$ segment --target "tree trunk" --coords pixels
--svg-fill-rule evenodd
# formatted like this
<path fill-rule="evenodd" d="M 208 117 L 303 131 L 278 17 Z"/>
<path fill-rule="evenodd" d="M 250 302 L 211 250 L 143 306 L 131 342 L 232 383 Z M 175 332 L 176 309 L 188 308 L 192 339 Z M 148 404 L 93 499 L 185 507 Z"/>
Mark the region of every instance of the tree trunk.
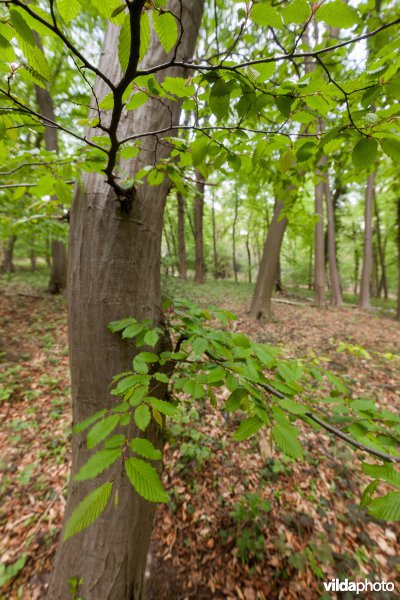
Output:
<path fill-rule="evenodd" d="M 397 311 L 396 315 L 398 320 L 400 320 L 400 198 L 398 198 L 397 203 L 397 249 L 398 277 L 397 300 Z"/>
<path fill-rule="evenodd" d="M 130 211 L 121 211 L 119 203 L 100 173 L 84 174 L 82 187 L 76 189 L 71 212 L 68 281 L 70 362 L 72 379 L 73 421 L 78 422 L 115 401 L 110 394 L 109 385 L 114 375 L 131 368 L 134 347 L 107 329 L 108 322 L 129 316 L 161 323 L 160 260 L 163 214 L 170 183 L 167 179 L 158 187 L 139 185 Z M 48 592 L 48 600 L 64 600 L 69 597 L 68 579 L 76 576 L 85 580 L 79 593 L 86 600 L 135 600 L 143 597 L 143 580 L 155 506 L 137 495 L 122 471 L 118 478 L 119 502 L 115 509 L 112 501 L 101 517 L 88 528 L 59 546 Z M 118 133 L 119 138 L 135 133 L 168 128 L 169 124 L 179 122 L 180 103 L 170 102 L 161 105 L 155 98 L 131 113 L 124 113 Z M 107 480 L 107 473 L 94 481 L 75 483 L 74 474 L 87 459 L 88 455 L 83 438 L 72 437 L 72 473 L 66 513 L 67 518 L 83 497 L 95 487 Z M 183 38 L 178 50 L 178 61 L 192 57 L 202 16 L 203 1 L 185 0 L 182 14 Z M 100 66 L 115 82 L 120 75 L 115 49 L 118 44 L 118 28 L 108 25 Z M 156 157 L 153 149 L 142 150 L 138 156 L 123 165 L 131 176 L 145 166 L 166 158 L 169 152 L 167 145 L 158 144 Z M 168 59 L 153 34 L 145 65 L 162 63 Z M 97 97 L 102 98 L 108 91 L 104 83 L 98 80 L 95 87 Z M 164 69 L 162 76 L 182 75 L 182 70 Z M 179 2 L 170 2 L 173 12 L 179 14 Z M 158 388 L 161 398 L 166 391 Z"/>
<path fill-rule="evenodd" d="M 186 247 L 185 238 L 185 206 L 183 197 L 178 191 L 177 196 L 177 201 L 178 231 L 178 265 L 179 277 L 185 280 L 187 279 Z"/>
<path fill-rule="evenodd" d="M 325 185 L 322 179 L 323 176 L 319 170 L 318 173 L 320 180 L 315 187 L 315 213 L 318 218 L 318 220 L 315 225 L 314 234 L 314 253 L 315 257 L 314 266 L 314 301 L 317 306 L 324 306 L 326 302 L 325 297 L 325 251 L 324 230 L 323 201 L 324 189 Z"/>
<path fill-rule="evenodd" d="M 282 293 L 284 292 L 283 283 L 282 285 L 281 266 L 281 259 L 279 254 L 278 262 L 276 278 L 275 285 L 275 291 L 278 292 Z"/>
<path fill-rule="evenodd" d="M 386 268 L 384 243 L 383 242 L 382 237 L 379 208 L 378 203 L 375 196 L 374 207 L 376 222 L 377 244 L 378 253 L 381 270 L 381 277 L 379 281 L 378 288 L 378 296 L 380 297 L 383 290 L 384 298 L 386 301 L 388 298 L 388 286 Z"/>
<path fill-rule="evenodd" d="M 366 310 L 371 309 L 370 298 L 370 286 L 372 267 L 372 220 L 374 189 L 376 175 L 376 171 L 369 175 L 367 181 L 365 204 L 365 216 L 364 239 L 364 249 L 361 280 L 360 285 L 359 308 Z"/>
<path fill-rule="evenodd" d="M 203 284 L 205 275 L 204 253 L 203 242 L 203 222 L 204 200 L 204 193 L 205 185 L 201 176 L 197 175 L 197 180 L 196 184 L 197 190 L 194 200 L 194 219 L 195 241 L 195 275 L 194 282 L 198 284 Z"/>
<path fill-rule="evenodd" d="M 58 240 L 52 243 L 52 266 L 48 288 L 48 292 L 52 294 L 57 294 L 62 292 L 65 288 L 67 277 L 67 269 L 66 250 L 64 242 Z M 35 85 L 36 100 L 41 114 L 52 121 L 56 121 L 53 101 L 48 89 Z M 56 127 L 52 127 L 44 121 L 43 123 L 44 129 L 44 137 L 46 150 L 58 153 L 59 149 L 58 140 L 58 131 Z M 36 41 L 41 48 L 41 43 L 39 38 L 36 34 Z M 61 245 L 65 247 L 62 251 Z"/>
<path fill-rule="evenodd" d="M 357 238 L 357 230 L 355 225 L 353 222 L 352 229 L 354 245 L 354 282 L 353 289 L 354 295 L 357 295 L 358 288 L 359 274 L 359 269 L 360 255 L 358 247 Z"/>
<path fill-rule="evenodd" d="M 271 300 L 277 273 L 278 264 L 281 247 L 288 221 L 286 217 L 279 219 L 285 204 L 282 199 L 276 203 L 273 217 L 267 235 L 260 266 L 255 289 L 253 296 L 250 310 L 250 314 L 257 319 L 263 318 L 271 319 L 272 315 Z"/>
<path fill-rule="evenodd" d="M 336 247 L 336 233 L 334 207 L 331 191 L 329 183 L 329 178 L 325 183 L 325 194 L 327 209 L 328 241 L 328 246 L 329 268 L 331 284 L 331 305 L 337 307 L 342 304 L 342 296 L 340 279 L 337 262 Z"/>
<path fill-rule="evenodd" d="M 172 259 L 172 255 L 171 244 L 169 238 L 169 236 L 165 222 L 164 221 L 163 230 L 164 236 L 167 247 L 168 255 L 168 259 L 165 271 L 165 275 L 169 275 L 169 269 L 171 266 L 171 273 L 173 277 L 174 275 L 174 267 Z"/>
<path fill-rule="evenodd" d="M 248 279 L 249 283 L 252 283 L 252 266 L 251 253 L 249 235 L 249 231 L 247 232 L 246 241 L 246 247 L 248 259 Z"/>
<path fill-rule="evenodd" d="M 232 227 L 232 266 L 234 275 L 234 279 L 237 284 L 238 281 L 238 272 L 236 258 L 236 229 L 238 214 L 238 203 L 239 201 L 237 191 L 235 191 L 234 217 Z"/>
<path fill-rule="evenodd" d="M 218 262 L 217 241 L 216 223 L 215 214 L 215 204 L 214 193 L 212 193 L 212 229 L 213 251 L 213 274 L 214 280 L 218 278 Z"/>
<path fill-rule="evenodd" d="M 7 273 L 15 273 L 15 268 L 13 262 L 13 256 L 14 248 L 17 237 L 16 235 L 11 235 L 7 241 L 3 243 L 2 253 L 3 253 L 2 261 L 0 269 L 0 272 Z"/>

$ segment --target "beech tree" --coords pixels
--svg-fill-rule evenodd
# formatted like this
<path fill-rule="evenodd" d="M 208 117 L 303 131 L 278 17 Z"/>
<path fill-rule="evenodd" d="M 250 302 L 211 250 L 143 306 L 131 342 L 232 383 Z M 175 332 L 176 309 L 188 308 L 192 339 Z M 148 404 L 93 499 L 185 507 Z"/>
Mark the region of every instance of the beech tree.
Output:
<path fill-rule="evenodd" d="M 301 172 L 314 172 L 323 153 L 350 144 L 355 167 L 361 172 L 373 165 L 380 147 L 391 158 L 399 153 L 397 130 L 387 132 L 387 114 L 371 115 L 371 100 L 363 112 L 359 104 L 372 86 L 390 95 L 395 88 L 393 63 L 399 60 L 389 32 L 400 22 L 390 6 L 378 22 L 368 7 L 355 8 L 338 0 L 311 6 L 304 0 L 276 7 L 268 2 L 232 3 L 215 35 L 216 50 L 192 60 L 205 3 L 200 0 L 173 0 L 91 1 L 89 8 L 106 21 L 103 50 L 94 58 L 74 34 L 83 6 L 75 0 L 51 2 L 47 10 L 37 3 L 10 0 L 0 3 L 5 16 L 0 26 L 8 56 L 0 92 L 11 127 L 31 128 L 54 127 L 76 143 L 73 175 L 77 178 L 70 214 L 68 291 L 69 333 L 73 409 L 72 468 L 65 523 L 48 592 L 49 600 L 68 598 L 68 581 L 82 582 L 78 593 L 89 600 L 141 598 L 155 503 L 168 499 L 155 468 L 130 453 L 160 461 L 165 417 L 174 416 L 176 407 L 169 394 L 172 385 L 196 398 L 213 397 L 212 386 L 227 385 L 231 395 L 223 408 L 247 413 L 234 436 L 239 442 L 267 426 L 276 444 L 293 459 L 304 456 L 293 421 L 299 419 L 326 429 L 358 450 L 390 463 L 400 461 L 380 429 L 381 422 L 390 429 L 394 419 L 362 403 L 350 406 L 347 434 L 333 424 L 338 415 L 324 405 L 316 416 L 309 400 L 295 399 L 302 379 L 323 377 L 315 365 L 275 359 L 277 354 L 237 333 L 209 328 L 204 322 L 219 317 L 223 326 L 233 316 L 179 304 L 172 317 L 161 312 L 160 259 L 165 201 L 172 184 L 181 192 L 187 171 L 196 177 L 201 203 L 204 198 L 204 181 L 210 172 L 220 169 L 226 173 L 241 169 L 250 177 L 256 167 L 267 173 L 275 161 L 282 176 L 276 184 L 275 238 L 270 248 L 276 265 L 285 225 L 285 206 L 295 165 L 301 165 Z M 46 33 L 64 49 L 91 95 L 89 116 L 66 123 L 59 112 L 51 118 L 32 107 L 29 95 L 20 96 L 21 83 L 45 87 L 52 76 L 44 54 L 38 46 L 33 31 L 45 42 Z M 327 53 L 339 61 L 354 44 L 384 33 L 368 60 L 368 71 L 352 72 L 342 86 L 323 61 Z M 300 40 L 316 14 L 326 26 L 336 25 L 353 31 L 342 40 L 324 47 L 303 45 Z M 363 498 L 374 516 L 388 518 L 398 510 L 398 494 L 372 499 L 370 489 Z M 69 189 L 71 171 L 59 171 L 42 183 L 41 198 Z M 297 62 L 315 61 L 316 71 L 302 75 Z M 342 382 L 330 373 L 330 380 L 339 393 L 348 393 Z M 387 481 L 393 474 L 371 469 L 370 476 Z M 368 429 L 353 426 L 368 410 Z M 181 107 L 193 114 L 189 123 L 181 123 Z M 323 137 L 317 122 L 330 113 Z M 213 117 L 205 125 L 198 119 L 203 109 Z M 121 467 L 110 476 L 109 467 L 119 460 Z M 196 233 L 201 231 L 201 209 L 196 217 Z M 262 57 L 257 43 L 261 35 L 265 45 Z M 263 306 L 251 310 L 260 317 Z M 24 189 L 37 183 L 24 180 Z M 86 446 L 82 433 L 88 427 Z"/>

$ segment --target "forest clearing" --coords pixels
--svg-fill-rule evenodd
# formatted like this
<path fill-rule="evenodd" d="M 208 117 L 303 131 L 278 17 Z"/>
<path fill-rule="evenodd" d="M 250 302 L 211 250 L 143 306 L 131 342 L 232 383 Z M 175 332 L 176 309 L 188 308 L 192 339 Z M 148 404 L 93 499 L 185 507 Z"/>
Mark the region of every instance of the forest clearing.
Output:
<path fill-rule="evenodd" d="M 258 600 L 399 597 L 400 447 L 400 171 L 400 13 L 398 0 L 0 0 L 0 384 L 1 510 L 0 598 L 6 600 L 149 600 L 223 599 Z"/>

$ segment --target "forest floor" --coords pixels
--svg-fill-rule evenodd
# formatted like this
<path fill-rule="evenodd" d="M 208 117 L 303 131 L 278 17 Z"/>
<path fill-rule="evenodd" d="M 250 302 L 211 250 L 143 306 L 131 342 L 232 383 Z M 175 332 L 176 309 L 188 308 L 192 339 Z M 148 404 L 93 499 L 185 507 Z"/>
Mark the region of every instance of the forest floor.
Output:
<path fill-rule="evenodd" d="M 302 438 L 310 459 L 296 463 L 276 453 L 262 461 L 256 438 L 238 445 L 230 438 L 238 422 L 197 404 L 189 409 L 186 417 L 171 427 L 175 441 L 168 443 L 164 460 L 164 481 L 171 494 L 170 504 L 158 508 L 152 543 L 148 596 L 150 600 L 217 599 L 237 599 L 244 600 L 333 598 L 324 594 L 322 582 L 335 577 L 353 580 L 392 581 L 400 591 L 400 526 L 376 521 L 358 506 L 360 496 L 369 479 L 361 473 L 359 456 L 327 435 L 302 427 Z M 0 599 L 43 599 L 62 521 L 69 465 L 70 427 L 71 423 L 65 298 L 45 295 L 45 272 L 39 277 L 26 274 L 0 280 L 0 502 L 0 533 L 2 541 L 0 568 Z M 211 282 L 199 287 L 169 279 L 165 284 L 168 292 L 205 304 L 213 303 L 237 312 L 236 328 L 260 342 L 284 346 L 287 356 L 307 356 L 311 350 L 324 357 L 327 367 L 345 377 L 353 395 L 376 399 L 377 404 L 399 410 L 400 360 L 381 355 L 400 352 L 400 324 L 379 309 L 365 315 L 349 305 L 339 310 L 317 309 L 306 299 L 286 295 L 274 303 L 275 321 L 267 324 L 255 323 L 247 314 L 251 288 L 247 283 Z M 362 345 L 370 354 L 369 358 L 336 351 L 339 341 Z M 373 598 L 393 598 L 399 595 L 373 593 Z"/>

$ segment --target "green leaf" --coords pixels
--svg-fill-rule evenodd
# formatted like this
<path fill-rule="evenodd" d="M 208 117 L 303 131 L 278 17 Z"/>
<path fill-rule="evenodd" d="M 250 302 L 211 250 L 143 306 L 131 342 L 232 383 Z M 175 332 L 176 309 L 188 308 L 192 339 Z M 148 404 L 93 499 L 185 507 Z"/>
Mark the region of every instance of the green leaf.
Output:
<path fill-rule="evenodd" d="M 150 352 L 140 352 L 135 358 L 142 362 L 151 363 L 157 362 L 159 359 L 158 355 L 154 353 Z"/>
<path fill-rule="evenodd" d="M 146 54 L 150 43 L 150 21 L 149 16 L 147 11 L 143 11 L 141 15 L 140 24 L 140 34 L 141 38 L 140 45 L 139 64 L 142 61 Z"/>
<path fill-rule="evenodd" d="M 148 440 L 143 438 L 134 438 L 129 444 L 132 450 L 145 458 L 152 460 L 160 460 L 162 457 L 162 452 L 158 449 Z"/>
<path fill-rule="evenodd" d="M 33 32 L 27 24 L 21 14 L 17 11 L 13 9 L 10 9 L 11 22 L 14 28 L 20 39 L 24 41 L 31 46 L 35 47 L 36 45 Z"/>
<path fill-rule="evenodd" d="M 193 84 L 189 84 L 188 80 L 181 77 L 171 77 L 167 76 L 162 84 L 163 89 L 172 94 L 180 98 L 190 97 L 194 95 L 195 91 Z"/>
<path fill-rule="evenodd" d="M 114 448 L 112 449 L 107 449 L 97 452 L 92 456 L 88 460 L 80 469 L 76 475 L 74 480 L 81 481 L 94 478 L 105 470 L 114 463 L 121 454 L 121 448 Z"/>
<path fill-rule="evenodd" d="M 120 65 L 123 72 L 125 72 L 128 66 L 129 59 L 130 53 L 130 42 L 131 38 L 130 29 L 130 22 L 129 15 L 127 15 L 124 20 L 124 21 L 120 30 L 118 46 L 118 56 Z"/>
<path fill-rule="evenodd" d="M 250 16 L 253 22 L 257 24 L 262 26 L 269 27 L 282 28 L 283 24 L 282 19 L 277 10 L 270 5 L 265 3 L 258 3 L 252 6 Z"/>
<path fill-rule="evenodd" d="M 151 419 L 151 413 L 149 407 L 145 405 L 141 405 L 136 408 L 134 415 L 134 419 L 137 426 L 141 431 L 145 431 Z"/>
<path fill-rule="evenodd" d="M 83 499 L 74 511 L 68 520 L 64 534 L 64 541 L 85 529 L 93 523 L 101 514 L 107 506 L 112 490 L 112 483 L 108 482 L 96 489 Z"/>
<path fill-rule="evenodd" d="M 230 98 L 230 86 L 225 82 L 221 79 L 220 79 L 214 83 L 210 91 L 209 100 L 209 104 L 211 109 L 213 113 L 218 119 L 222 119 L 224 117 L 229 113 Z"/>
<path fill-rule="evenodd" d="M 146 332 L 144 339 L 144 344 L 153 347 L 157 344 L 159 338 L 158 334 L 155 330 L 151 330 Z"/>
<path fill-rule="evenodd" d="M 86 429 L 93 423 L 97 421 L 101 418 L 106 414 L 106 409 L 103 409 L 92 415 L 86 419 L 74 425 L 72 429 L 73 433 L 78 433 L 82 432 Z"/>
<path fill-rule="evenodd" d="M 126 439 L 124 435 L 122 434 L 115 434 L 107 438 L 107 439 L 104 443 L 104 448 L 109 449 L 119 448 L 123 445 L 125 444 Z"/>
<path fill-rule="evenodd" d="M 321 5 L 316 12 L 316 19 L 334 27 L 341 28 L 350 28 L 360 23 L 360 18 L 357 10 L 344 1 L 338 0 L 334 0 Z"/>
<path fill-rule="evenodd" d="M 99 108 L 106 110 L 111 110 L 114 106 L 114 97 L 113 92 L 109 92 L 99 103 Z"/>
<path fill-rule="evenodd" d="M 302 24 L 306 22 L 311 15 L 311 8 L 309 3 L 305 0 L 293 0 L 286 5 L 282 10 L 283 18 L 286 24 L 294 23 L 297 24 Z"/>
<path fill-rule="evenodd" d="M 210 141 L 208 137 L 204 136 L 200 136 L 191 144 L 192 158 L 192 162 L 195 167 L 200 165 L 204 161 Z"/>
<path fill-rule="evenodd" d="M 359 140 L 353 150 L 352 155 L 352 159 L 353 163 L 357 170 L 362 170 L 367 168 L 373 164 L 376 158 L 377 154 L 378 144 L 376 140 L 371 138 L 364 138 Z"/>
<path fill-rule="evenodd" d="M 284 117 L 288 118 L 290 116 L 291 112 L 291 106 L 294 100 L 292 97 L 281 95 L 282 96 L 277 96 L 275 101 L 278 109 Z"/>
<path fill-rule="evenodd" d="M 237 387 L 231 394 L 224 406 L 224 410 L 227 412 L 232 412 L 238 410 L 240 407 L 242 399 L 248 394 L 248 391 L 244 388 Z"/>
<path fill-rule="evenodd" d="M 192 349 L 195 355 L 199 356 L 205 352 L 207 350 L 208 346 L 208 340 L 204 338 L 200 337 L 196 337 L 191 343 Z"/>
<path fill-rule="evenodd" d="M 286 427 L 286 425 L 276 424 L 272 429 L 272 435 L 275 441 L 281 450 L 286 454 L 291 457 L 296 458 L 303 458 L 303 451 L 301 446 L 297 438 L 296 432 L 296 428 L 292 427 L 288 424 Z"/>
<path fill-rule="evenodd" d="M 63 20 L 67 24 L 79 15 L 81 11 L 82 7 L 78 0 L 57 0 L 58 9 Z"/>
<path fill-rule="evenodd" d="M 400 162 L 400 140 L 388 138 L 389 139 L 381 140 L 380 143 L 381 147 L 384 152 L 388 156 L 396 163 Z"/>
<path fill-rule="evenodd" d="M 376 489 L 378 485 L 378 481 L 374 480 L 376 481 L 373 481 L 369 484 L 367 486 L 364 490 L 360 501 L 360 508 L 363 508 L 367 506 L 371 503 L 372 496 Z"/>
<path fill-rule="evenodd" d="M 389 492 L 386 496 L 377 498 L 372 501 L 369 507 L 369 512 L 373 517 L 387 521 L 400 521 L 400 492 Z"/>
<path fill-rule="evenodd" d="M 151 502 L 168 502 L 169 498 L 168 493 L 164 490 L 156 469 L 141 459 L 131 458 L 125 462 L 125 467 L 128 478 L 134 488 L 140 496 Z"/>
<path fill-rule="evenodd" d="M 116 427 L 118 423 L 119 419 L 119 415 L 110 415 L 102 420 L 92 427 L 87 436 L 87 445 L 88 449 L 94 448 L 97 444 L 108 436 Z"/>
<path fill-rule="evenodd" d="M 128 110 L 133 110 L 145 104 L 149 99 L 149 95 L 142 91 L 138 91 L 140 92 L 135 93 L 127 104 L 125 108 Z"/>
<path fill-rule="evenodd" d="M 175 406 L 169 402 L 154 397 L 150 397 L 145 399 L 152 407 L 156 409 L 161 413 L 171 417 L 177 416 L 179 413 L 179 409 Z"/>
<path fill-rule="evenodd" d="M 276 67 L 276 63 L 274 62 L 270 62 L 268 63 L 262 63 L 258 64 L 254 67 L 259 74 L 257 78 L 258 83 L 259 82 L 264 82 L 270 79 L 274 72 Z"/>
<path fill-rule="evenodd" d="M 233 435 L 233 439 L 237 441 L 242 441 L 249 438 L 253 435 L 263 426 L 263 422 L 256 416 L 253 416 L 241 422 L 239 426 Z"/>
<path fill-rule="evenodd" d="M 279 406 L 286 411 L 296 415 L 302 415 L 306 414 L 309 410 L 307 406 L 300 404 L 290 399 L 279 399 L 278 402 Z"/>
<path fill-rule="evenodd" d="M 400 489 L 400 473 L 394 469 L 393 465 L 372 465 L 367 463 L 363 463 L 362 468 L 365 473 L 375 479 L 380 479 L 385 481 Z"/>
<path fill-rule="evenodd" d="M 167 12 L 162 13 L 154 12 L 152 14 L 154 29 L 167 55 L 172 49 L 176 43 L 178 38 L 178 29 L 176 19 L 171 13 Z"/>

